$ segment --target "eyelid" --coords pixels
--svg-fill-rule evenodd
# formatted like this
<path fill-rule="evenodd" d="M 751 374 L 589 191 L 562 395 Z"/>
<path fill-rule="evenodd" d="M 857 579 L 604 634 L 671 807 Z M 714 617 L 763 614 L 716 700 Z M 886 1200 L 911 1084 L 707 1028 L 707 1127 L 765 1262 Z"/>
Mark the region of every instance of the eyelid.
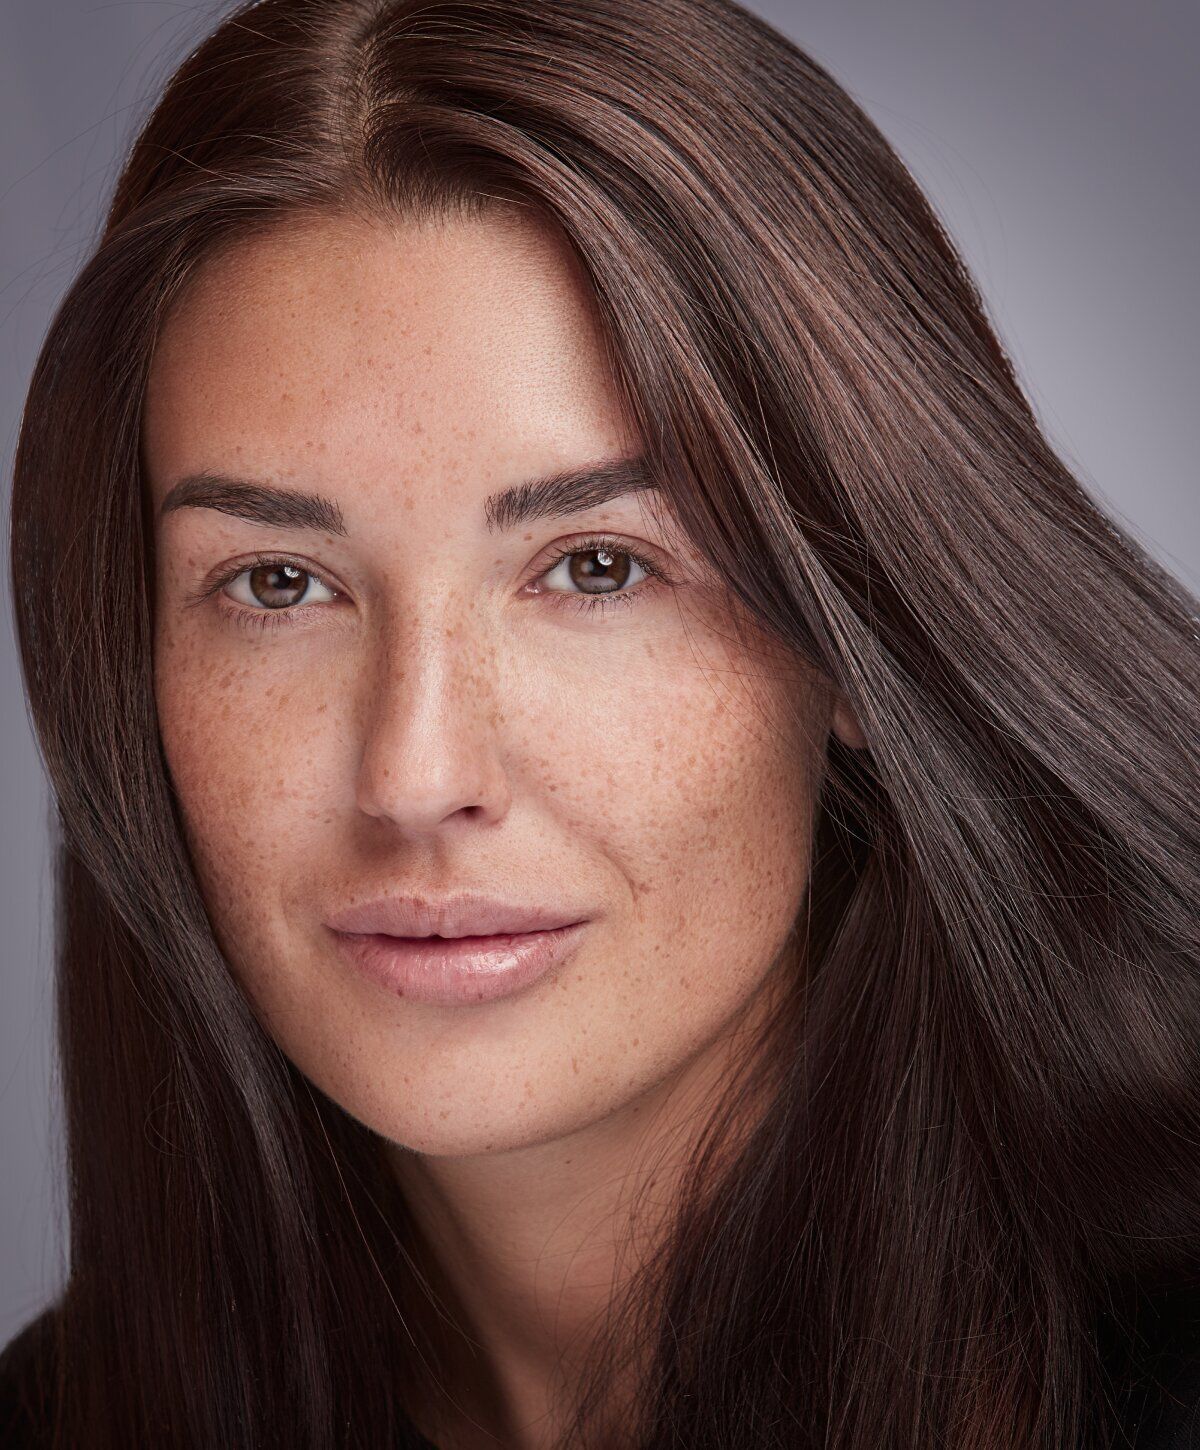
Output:
<path fill-rule="evenodd" d="M 540 567 L 529 583 L 537 583 L 566 559 L 574 555 L 604 548 L 625 554 L 636 562 L 647 576 L 632 588 L 599 592 L 592 594 L 544 587 L 535 593 L 556 597 L 556 602 L 566 606 L 574 605 L 585 611 L 615 605 L 631 604 L 644 593 L 652 592 L 656 586 L 673 586 L 676 582 L 658 560 L 657 552 L 649 547 L 628 545 L 617 535 L 591 534 L 552 545 L 554 557 Z M 244 574 L 262 565 L 291 565 L 339 598 L 347 592 L 302 558 L 278 551 L 260 550 L 251 556 L 218 568 L 215 574 L 208 576 L 195 592 L 185 597 L 184 607 L 200 606 Z M 276 609 L 256 608 L 232 600 L 220 609 L 237 624 L 268 626 L 293 624 L 313 610 L 321 608 L 321 603 L 285 606 Z"/>
<path fill-rule="evenodd" d="M 336 594 L 347 592 L 301 557 L 282 551 L 261 550 L 248 557 L 220 567 L 205 578 L 197 588 L 185 597 L 185 605 L 189 607 L 200 605 L 240 575 L 258 566 L 270 564 L 289 564 L 302 570 L 313 579 Z M 607 546 L 614 547 L 629 555 L 649 573 L 656 574 L 666 585 L 678 582 L 666 571 L 656 552 L 645 546 L 626 545 L 619 536 L 594 533 L 549 546 L 555 551 L 552 558 L 538 569 L 531 582 L 536 581 L 573 554 Z"/>
<path fill-rule="evenodd" d="M 585 553 L 604 548 L 625 554 L 639 564 L 648 575 L 656 578 L 666 585 L 673 585 L 676 581 L 668 573 L 664 565 L 660 562 L 657 551 L 646 545 L 635 545 L 623 542 L 619 535 L 593 533 L 553 545 L 554 556 L 539 568 L 531 582 L 535 582 L 555 568 L 565 559 L 579 553 Z M 634 590 L 622 591 L 610 591 L 632 594 Z M 570 591 L 546 591 L 558 593 L 567 593 Z"/>
<path fill-rule="evenodd" d="M 319 571 L 301 557 L 292 555 L 284 551 L 261 550 L 242 560 L 218 567 L 215 572 L 209 574 L 194 591 L 184 597 L 184 607 L 195 607 L 201 605 L 242 574 L 262 565 L 290 565 L 301 570 L 313 580 L 337 595 L 343 595 L 346 591 L 326 577 L 323 570 Z M 263 614 L 284 612 L 263 610 Z M 312 606 L 292 606 L 292 608 L 307 608 Z"/>

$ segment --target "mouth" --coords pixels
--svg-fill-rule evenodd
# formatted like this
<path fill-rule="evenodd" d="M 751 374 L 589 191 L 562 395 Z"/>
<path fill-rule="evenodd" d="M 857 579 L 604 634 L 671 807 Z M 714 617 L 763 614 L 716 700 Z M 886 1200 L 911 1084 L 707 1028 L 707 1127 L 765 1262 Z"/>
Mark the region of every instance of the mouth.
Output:
<path fill-rule="evenodd" d="M 524 932 L 448 935 L 433 933 L 421 935 L 402 935 L 390 933 L 344 933 L 348 935 L 370 935 L 386 941 L 436 943 L 495 943 L 523 936 L 540 935 L 543 928 Z"/>
<path fill-rule="evenodd" d="M 333 932 L 342 954 L 364 975 L 395 996 L 435 1005 L 458 1006 L 489 1002 L 519 994 L 565 963 L 588 923 L 580 921 L 568 925 L 517 932 L 444 936 L 439 935 L 403 936 L 380 932 Z"/>
<path fill-rule="evenodd" d="M 510 902 L 469 893 L 448 897 L 384 896 L 339 910 L 326 920 L 330 929 L 349 934 L 387 935 L 400 940 L 441 940 L 526 934 L 573 924 L 580 919 L 573 910 L 537 902 Z"/>

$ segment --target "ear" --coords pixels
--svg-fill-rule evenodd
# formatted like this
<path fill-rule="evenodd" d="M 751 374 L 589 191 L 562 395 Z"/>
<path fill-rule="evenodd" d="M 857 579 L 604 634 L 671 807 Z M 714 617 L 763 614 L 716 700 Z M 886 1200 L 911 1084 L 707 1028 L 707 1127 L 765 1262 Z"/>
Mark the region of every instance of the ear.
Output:
<path fill-rule="evenodd" d="M 831 727 L 843 744 L 852 749 L 866 749 L 868 742 L 855 713 L 840 691 L 835 694 L 835 703 L 831 721 Z"/>

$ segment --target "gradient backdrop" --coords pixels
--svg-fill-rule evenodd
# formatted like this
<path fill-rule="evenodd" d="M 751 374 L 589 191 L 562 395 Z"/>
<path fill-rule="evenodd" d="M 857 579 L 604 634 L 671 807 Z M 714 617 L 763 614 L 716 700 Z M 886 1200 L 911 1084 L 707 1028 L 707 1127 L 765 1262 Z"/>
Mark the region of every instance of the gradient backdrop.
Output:
<path fill-rule="evenodd" d="M 1196 281 L 1198 223 L 1196 70 L 1200 9 L 1184 0 L 1004 0 L 758 0 L 750 5 L 823 63 L 877 122 L 925 188 L 964 254 L 1050 438 L 1095 496 L 1195 590 L 1200 591 L 1200 518 L 1196 482 L 1200 289 Z M 0 633 L 0 1218 L 0 1345 L 62 1284 L 65 1241 L 61 1159 L 52 1093 L 48 801 L 16 662 L 9 594 L 7 530 L 11 460 L 26 383 L 55 305 L 92 244 L 123 150 L 170 70 L 229 4 L 205 0 L 4 0 L 0 21 L 0 438 L 4 467 L 3 629 Z"/>

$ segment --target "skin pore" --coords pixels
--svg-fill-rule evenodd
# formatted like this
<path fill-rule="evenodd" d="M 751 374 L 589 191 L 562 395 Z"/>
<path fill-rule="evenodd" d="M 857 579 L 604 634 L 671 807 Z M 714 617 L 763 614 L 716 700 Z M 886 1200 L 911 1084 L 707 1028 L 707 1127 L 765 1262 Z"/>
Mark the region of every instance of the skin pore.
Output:
<path fill-rule="evenodd" d="M 449 1408 L 414 1407 L 414 1418 L 445 1450 L 554 1444 L 550 1395 L 629 1266 L 617 1252 L 653 1159 L 660 1177 L 646 1204 L 663 1204 L 742 1032 L 753 1033 L 785 982 L 771 972 L 805 892 L 813 812 L 830 729 L 857 747 L 863 736 L 842 698 L 736 619 L 703 557 L 635 492 L 575 512 L 488 528 L 488 496 L 557 471 L 636 457 L 639 445 L 618 413 L 578 265 L 561 240 L 534 222 L 498 214 L 486 220 L 383 224 L 340 215 L 289 222 L 211 258 L 167 319 L 152 365 L 142 444 L 155 521 L 155 686 L 163 744 L 198 878 L 218 942 L 270 1035 L 318 1088 L 382 1137 L 429 1251 L 431 1268 L 475 1344 Z M 348 904 L 390 892 L 436 897 L 464 890 L 569 909 L 588 922 L 563 967 L 512 997 L 454 1008 L 407 1001 L 352 973 L 334 950 L 324 919 Z M 161 511 L 170 490 L 199 474 L 322 498 L 342 524 L 259 510 L 251 519 L 214 506 L 238 497 L 234 486 Z M 586 540 L 603 534 L 629 599 L 587 609 Z M 633 550 L 673 581 L 645 572 L 620 550 Z"/>

